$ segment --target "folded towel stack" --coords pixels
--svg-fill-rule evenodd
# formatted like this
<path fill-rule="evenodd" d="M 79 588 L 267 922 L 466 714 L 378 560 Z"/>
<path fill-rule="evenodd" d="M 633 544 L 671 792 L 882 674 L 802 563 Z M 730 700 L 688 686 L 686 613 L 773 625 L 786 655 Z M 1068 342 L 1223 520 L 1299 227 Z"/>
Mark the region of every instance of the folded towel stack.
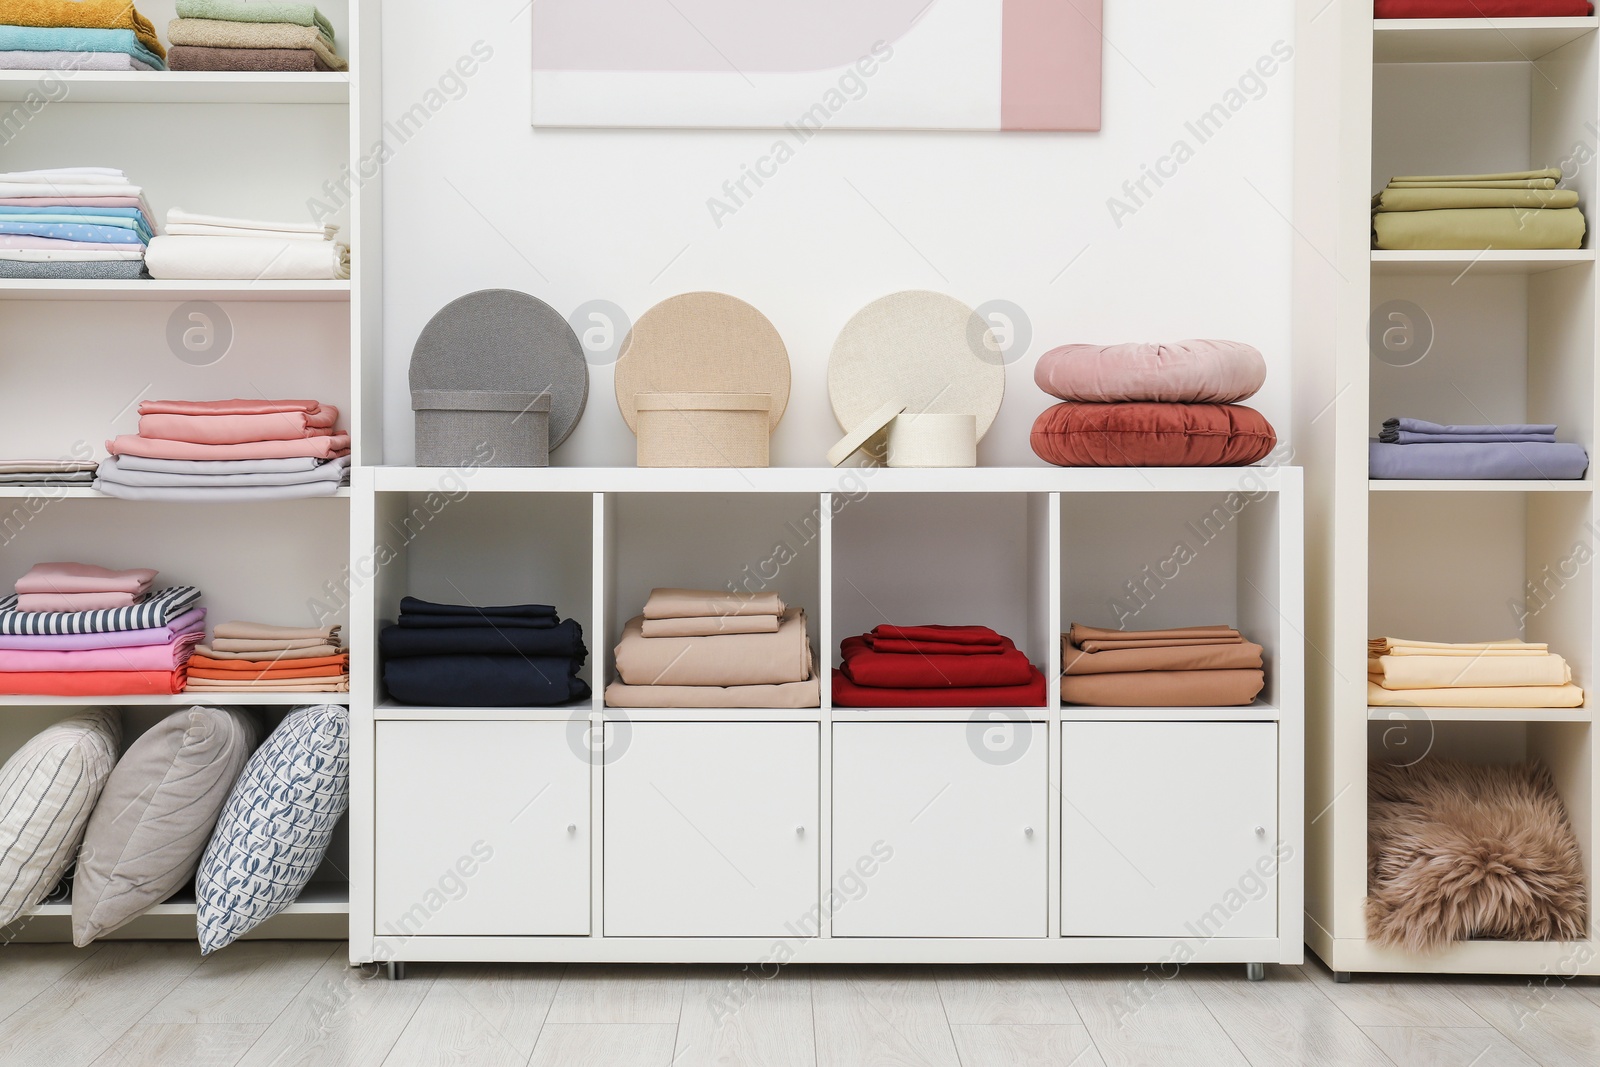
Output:
<path fill-rule="evenodd" d="M 38 564 L 15 583 L 15 594 L 0 600 L 0 693 L 17 695 L 114 696 L 179 693 L 184 689 L 187 661 L 203 636 L 205 612 L 197 606 L 201 591 L 189 585 L 152 592 L 155 569 L 111 570 L 93 565 L 67 562 Z"/>
<path fill-rule="evenodd" d="M 12 460 L 0 460 L 0 485 L 30 487 L 91 487 L 98 464 L 93 461 L 16 459 Z"/>
<path fill-rule="evenodd" d="M 606 687 L 606 703 L 612 707 L 701 708 L 807 708 L 820 706 L 820 691 L 805 611 L 787 606 L 776 592 L 749 594 L 659 587 L 650 593 L 643 614 L 628 621 L 614 653 L 619 680 Z"/>
<path fill-rule="evenodd" d="M 842 666 L 833 672 L 833 703 L 845 707 L 1039 707 L 1045 705 L 1045 677 L 1011 641 L 988 627 L 931 625 L 911 626 L 880 625 L 867 634 L 848 638 L 841 643 Z"/>
<path fill-rule="evenodd" d="M 350 248 L 334 240 L 339 228 L 308 223 L 281 223 L 207 216 L 174 209 L 168 211 L 166 233 L 151 242 L 146 255 L 146 265 L 152 278 L 179 280 L 334 280 L 350 278 Z"/>
<path fill-rule="evenodd" d="M 384 680 L 390 697 L 402 703 L 440 707 L 518 707 L 557 706 L 589 698 L 590 686 L 577 675 L 588 657 L 581 626 L 574 619 L 561 620 L 553 605 L 525 605 L 490 607 L 441 604 L 405 597 L 397 624 L 385 628 L 379 636 Z"/>
<path fill-rule="evenodd" d="M 173 70 L 236 71 L 343 71 L 349 67 L 337 54 L 332 25 L 312 3 L 271 0 L 178 0 L 176 8 L 179 18 L 169 24 L 169 39 L 172 44 L 171 62 Z"/>
<path fill-rule="evenodd" d="M 144 278 L 147 246 L 155 235 L 153 220 L 140 188 L 131 184 L 121 169 L 77 167 L 0 174 L 0 278 L 116 280 Z"/>
<path fill-rule="evenodd" d="M 1470 707 L 1567 708 L 1584 706 L 1584 689 L 1571 683 L 1571 670 L 1563 658 L 1550 652 L 1546 644 L 1511 640 L 1456 644 L 1373 637 L 1369 642 L 1368 706 L 1391 707 Z"/>
<path fill-rule="evenodd" d="M 340 648 L 340 626 L 288 627 L 249 622 L 232 622 L 216 625 L 211 644 L 198 646 L 189 662 L 187 691 L 213 693 L 222 691 L 347 692 L 349 688 L 349 653 Z"/>
<path fill-rule="evenodd" d="M 131 0 L 7 0 L 0 15 L 0 69 L 129 71 L 166 69 L 166 54 L 151 22 L 138 12 Z"/>
<path fill-rule="evenodd" d="M 1595 7 L 1587 0 L 1375 0 L 1374 18 L 1383 19 L 1486 18 L 1551 17 L 1583 17 L 1593 13 Z"/>
<path fill-rule="evenodd" d="M 234 400 L 220 401 L 148 401 L 141 403 L 139 434 L 116 437 L 105 446 L 112 456 L 99 465 L 95 489 L 123 499 L 203 502 L 274 500 L 335 495 L 348 478 L 350 437 L 336 428 L 338 408 L 306 400 Z"/>
<path fill-rule="evenodd" d="M 1579 444 L 1556 442 L 1556 424 L 1510 425 L 1441 425 L 1414 419 L 1387 419 L 1378 440 L 1369 442 L 1369 476 L 1374 479 L 1505 480 L 1574 480 L 1583 478 L 1590 461 L 1586 449 Z"/>
<path fill-rule="evenodd" d="M 1237 629 L 1220 625 L 1146 631 L 1121 631 L 1074 624 L 1062 638 L 1063 666 L 1062 703 L 1106 707 L 1223 707 L 1251 705 L 1264 687 L 1263 648 L 1245 640 Z"/>
<path fill-rule="evenodd" d="M 1442 249 L 1580 249 L 1587 228 L 1576 191 L 1556 188 L 1563 175 L 1558 167 L 1543 170 L 1476 175 L 1394 177 L 1372 200 L 1374 248 L 1390 250 Z"/>

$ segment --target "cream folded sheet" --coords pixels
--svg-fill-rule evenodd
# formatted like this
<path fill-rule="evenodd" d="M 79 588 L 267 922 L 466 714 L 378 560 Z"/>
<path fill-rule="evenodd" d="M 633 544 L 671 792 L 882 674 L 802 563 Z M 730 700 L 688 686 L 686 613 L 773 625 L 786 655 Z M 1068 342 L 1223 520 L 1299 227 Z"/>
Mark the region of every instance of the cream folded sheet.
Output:
<path fill-rule="evenodd" d="M 775 634 L 739 634 L 684 638 L 646 638 L 642 632 L 643 616 L 629 620 L 615 651 L 616 667 L 622 681 L 627 685 L 718 686 L 773 685 L 812 679 L 814 666 L 804 610 L 793 608 L 786 611 Z"/>
<path fill-rule="evenodd" d="M 731 634 L 776 633 L 779 627 L 779 618 L 776 614 L 741 616 L 732 615 L 691 618 L 645 619 L 642 628 L 643 635 L 647 638 L 670 637 L 693 637 L 716 636 Z"/>
<path fill-rule="evenodd" d="M 350 278 L 350 250 L 345 244 L 325 241 L 273 238 L 166 235 L 153 238 L 145 250 L 146 268 L 152 278 L 168 280 L 342 280 Z"/>
<path fill-rule="evenodd" d="M 1546 654 L 1538 656 L 1383 656 L 1369 660 L 1369 679 L 1390 690 L 1540 686 L 1562 686 L 1571 681 L 1571 669 L 1559 655 Z"/>
<path fill-rule="evenodd" d="M 1478 655 L 1483 654 L 1506 655 L 1543 655 L 1549 652 L 1548 644 L 1525 642 L 1517 639 L 1472 643 L 1452 643 L 1420 641 L 1385 637 L 1369 639 L 1369 656 L 1400 655 Z"/>
<path fill-rule="evenodd" d="M 779 616 L 785 611 L 785 605 L 776 592 L 743 594 L 704 590 L 669 588 L 657 588 L 652 590 L 642 613 L 643 618 L 653 620 L 666 619 L 764 615 Z"/>
<path fill-rule="evenodd" d="M 1368 680 L 1368 704 L 1373 707 L 1542 708 L 1580 708 L 1584 702 L 1584 690 L 1576 685 L 1547 686 L 1456 688 L 1389 690 Z"/>

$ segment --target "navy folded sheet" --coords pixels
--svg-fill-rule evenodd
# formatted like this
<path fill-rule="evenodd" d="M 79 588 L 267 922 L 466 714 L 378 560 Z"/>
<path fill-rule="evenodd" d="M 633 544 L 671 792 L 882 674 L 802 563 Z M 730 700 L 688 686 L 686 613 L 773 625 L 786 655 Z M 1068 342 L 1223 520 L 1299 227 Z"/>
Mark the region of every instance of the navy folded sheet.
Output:
<path fill-rule="evenodd" d="M 1589 457 L 1583 446 L 1570 443 L 1529 442 L 1397 444 L 1369 440 L 1369 476 L 1375 479 L 1441 480 L 1577 480 L 1583 477 L 1589 465 Z"/>
<path fill-rule="evenodd" d="M 420 627 L 388 626 L 380 633 L 380 650 L 385 661 L 393 658 L 448 655 L 509 655 L 575 658 L 581 666 L 587 655 L 581 625 L 575 620 L 569 619 L 544 628 L 506 627 L 481 625 L 468 627 Z"/>
<path fill-rule="evenodd" d="M 481 606 L 467 605 L 437 604 L 408 596 L 402 599 L 400 607 L 402 615 L 453 616 L 466 616 L 480 618 L 520 618 L 533 619 L 544 618 L 555 619 L 559 616 L 554 606 L 546 605 Z"/>
<path fill-rule="evenodd" d="M 445 629 L 449 628 L 472 629 L 528 629 L 537 630 L 554 628 L 559 620 L 554 616 L 525 618 L 506 616 L 494 617 L 459 615 L 432 615 L 402 614 L 397 622 L 399 626 L 409 629 Z"/>
<path fill-rule="evenodd" d="M 393 658 L 384 662 L 384 680 L 390 696 L 403 703 L 441 707 L 530 707 L 559 705 L 587 698 L 591 694 L 588 684 L 576 676 L 582 661 L 565 657 L 528 657 L 513 655 L 443 655 Z"/>

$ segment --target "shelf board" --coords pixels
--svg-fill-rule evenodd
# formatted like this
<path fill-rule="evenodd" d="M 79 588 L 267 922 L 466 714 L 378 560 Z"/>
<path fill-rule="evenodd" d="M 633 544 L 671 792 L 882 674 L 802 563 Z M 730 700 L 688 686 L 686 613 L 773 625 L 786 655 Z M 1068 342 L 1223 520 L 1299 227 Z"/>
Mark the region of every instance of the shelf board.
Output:
<path fill-rule="evenodd" d="M 389 699 L 381 700 L 374 709 L 374 718 L 378 720 L 406 721 L 411 720 L 430 721 L 443 720 L 478 721 L 540 721 L 565 720 L 587 717 L 594 710 L 592 697 L 566 704 L 543 707 L 435 707 L 403 704 Z"/>
<path fill-rule="evenodd" d="M 280 914 L 299 915 L 347 915 L 349 911 L 349 886 L 342 883 L 314 882 L 307 885 L 298 899 Z M 148 910 L 144 915 L 153 916 L 195 916 L 197 909 L 192 886 L 181 891 L 174 897 Z M 70 902 L 40 904 L 30 913 L 38 917 L 61 916 L 70 917 L 72 910 Z"/>
<path fill-rule="evenodd" d="M 1368 718 L 1372 721 L 1504 722 L 1593 722 L 1593 711 L 1589 707 L 1536 709 L 1522 708 L 1477 708 L 1368 706 Z"/>
<path fill-rule="evenodd" d="M 1532 62 L 1600 28 L 1600 17 L 1571 18 L 1502 18 L 1374 19 L 1374 62 L 1379 63 L 1453 62 Z"/>
<path fill-rule="evenodd" d="M 1246 492 L 1275 492 L 1299 477 L 1298 469 L 1268 467 L 1228 468 L 1003 468 L 925 469 L 847 468 L 673 469 L 575 467 L 509 468 L 376 467 L 359 470 L 356 477 L 370 476 L 378 492 L 449 492 L 532 493 L 536 492 L 731 493 L 834 493 L 857 494 L 877 492 L 941 493 Z"/>
<path fill-rule="evenodd" d="M 1565 492 L 1580 493 L 1593 491 L 1594 485 L 1592 480 L 1586 478 L 1581 480 L 1561 481 L 1515 480 L 1425 480 L 1375 479 L 1369 480 L 1369 489 L 1374 492 Z"/>
<path fill-rule="evenodd" d="M 68 280 L 0 279 L 0 300 L 158 300 L 169 301 L 200 300 L 254 302 L 264 301 L 347 302 L 352 298 L 350 281 L 260 281 L 238 280 L 214 281 L 138 280 Z"/>
<path fill-rule="evenodd" d="M 1460 275 L 1468 273 L 1481 274 L 1532 274 L 1595 262 L 1594 249 L 1499 250 L 1491 249 L 1485 251 L 1463 250 L 1372 250 L 1371 255 L 1371 273 L 1387 275 Z"/>
<path fill-rule="evenodd" d="M 33 92 L 48 100 L 47 87 L 59 95 L 59 89 L 43 85 L 43 79 L 51 75 L 68 88 L 60 102 L 106 103 L 347 104 L 350 96 L 350 75 L 343 72 L 314 72 L 76 71 L 0 70 L 0 101 L 23 101 Z"/>
<path fill-rule="evenodd" d="M 278 706 L 312 704 L 350 705 L 350 692 L 328 693 L 223 691 L 202 693 L 196 692 L 88 697 L 75 697 L 32 695 L 0 695 L 0 707 L 96 707 L 103 706 L 130 707 L 134 706 L 185 707 L 200 704 L 238 706 Z"/>
<path fill-rule="evenodd" d="M 110 501 L 123 499 L 108 495 L 92 488 L 78 487 L 0 485 L 0 499 L 27 499 L 44 498 L 52 500 L 91 500 Z M 232 501 L 224 503 L 285 503 L 306 500 L 328 500 L 349 499 L 351 495 L 350 487 L 341 487 L 335 495 L 256 501 Z M 160 501 L 164 504 L 191 503 L 205 507 L 217 507 L 218 502 L 190 501 Z M 148 503 L 143 501 L 125 501 L 129 503 Z"/>

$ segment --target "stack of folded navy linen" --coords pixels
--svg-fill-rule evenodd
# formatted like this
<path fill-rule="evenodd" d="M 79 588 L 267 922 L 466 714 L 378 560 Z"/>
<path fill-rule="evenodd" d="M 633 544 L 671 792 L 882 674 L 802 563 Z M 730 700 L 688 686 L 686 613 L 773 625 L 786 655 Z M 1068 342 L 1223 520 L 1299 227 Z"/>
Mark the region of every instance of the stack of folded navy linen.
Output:
<path fill-rule="evenodd" d="M 1403 418 L 1387 420 L 1378 440 L 1369 442 L 1369 475 L 1374 479 L 1441 480 L 1575 480 L 1583 478 L 1590 460 L 1584 446 L 1556 441 L 1557 428 L 1554 424 L 1454 426 Z"/>
<path fill-rule="evenodd" d="M 485 607 L 439 604 L 408 597 L 402 599 L 399 623 L 385 628 L 379 636 L 384 678 L 390 697 L 402 703 L 443 707 L 528 707 L 561 705 L 590 697 L 590 686 L 577 676 L 588 657 L 581 626 L 574 619 L 561 620 L 554 607 L 545 605 Z"/>

